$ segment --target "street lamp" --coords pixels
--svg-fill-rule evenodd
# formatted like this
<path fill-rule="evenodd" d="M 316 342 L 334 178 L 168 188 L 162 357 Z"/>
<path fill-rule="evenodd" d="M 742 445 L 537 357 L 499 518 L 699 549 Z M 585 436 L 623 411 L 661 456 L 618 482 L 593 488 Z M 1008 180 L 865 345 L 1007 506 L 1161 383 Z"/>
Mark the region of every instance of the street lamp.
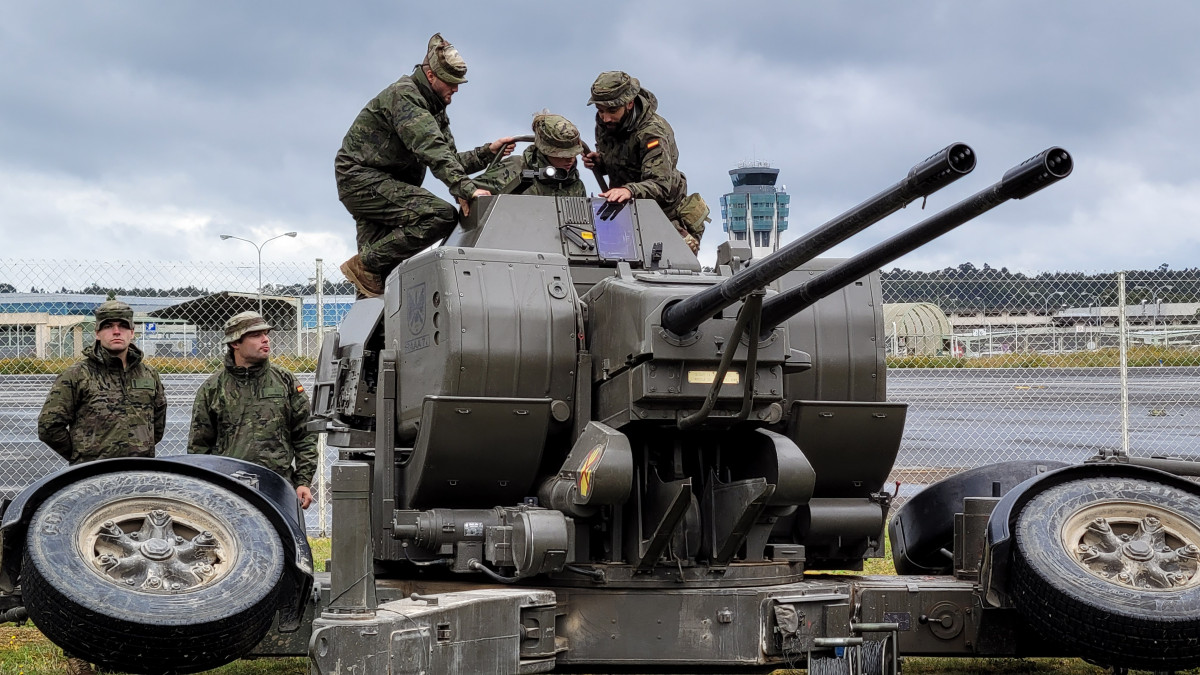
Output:
<path fill-rule="evenodd" d="M 263 311 L 262 300 L 263 289 L 262 278 L 262 248 L 269 242 L 282 237 L 296 237 L 298 232 L 292 231 L 266 239 L 260 244 L 247 239 L 227 234 L 221 234 L 220 239 L 224 240 L 233 239 L 249 243 L 256 247 L 258 257 L 258 311 L 261 317 Z"/>
<path fill-rule="evenodd" d="M 1155 306 L 1155 312 L 1151 322 L 1152 329 L 1156 325 L 1156 321 L 1160 311 L 1163 298 L 1159 294 L 1163 291 L 1168 291 L 1173 289 L 1173 285 L 1156 286 L 1152 288 L 1144 285 L 1139 285 L 1134 287 L 1135 290 L 1150 290 L 1152 301 Z M 1142 299 L 1143 311 L 1143 320 L 1145 316 L 1145 305 L 1148 300 Z"/>

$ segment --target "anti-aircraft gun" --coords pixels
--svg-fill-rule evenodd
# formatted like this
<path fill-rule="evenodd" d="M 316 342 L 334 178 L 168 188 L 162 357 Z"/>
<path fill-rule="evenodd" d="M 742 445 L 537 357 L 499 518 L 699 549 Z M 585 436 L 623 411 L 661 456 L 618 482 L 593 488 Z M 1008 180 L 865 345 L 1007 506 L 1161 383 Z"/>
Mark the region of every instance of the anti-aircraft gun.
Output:
<path fill-rule="evenodd" d="M 723 244 L 715 272 L 704 271 L 655 203 L 505 195 L 481 199 L 443 245 L 402 263 L 388 278 L 383 298 L 358 300 L 322 347 L 313 388 L 313 424 L 340 453 L 332 469 L 333 549 L 328 576 L 317 575 L 317 601 L 304 603 L 304 551 L 297 537 L 280 535 L 289 565 L 265 578 L 288 580 L 256 606 L 281 609 L 279 625 L 253 651 L 258 654 L 309 654 L 315 672 L 547 672 L 553 670 L 767 670 L 792 664 L 816 673 L 897 673 L 900 654 L 976 656 L 1077 655 L 1120 667 L 1182 668 L 1200 664 L 1200 576 L 1200 489 L 1171 474 L 1117 460 L 1076 465 L 1025 460 L 981 467 L 928 487 L 894 513 L 885 484 L 898 452 L 907 406 L 887 400 L 879 268 L 1007 200 L 1024 198 L 1071 173 L 1071 155 L 1052 147 L 1008 171 L 1001 180 L 850 259 L 817 257 L 867 227 L 973 171 L 977 162 L 972 148 L 956 142 L 915 166 L 901 181 L 759 261 Z M 17 578 L 12 556 L 57 520 L 43 507 L 70 478 L 26 493 L 4 517 L 4 571 Z M 178 457 L 172 470 L 223 484 L 266 512 L 230 466 L 198 466 Z M 820 575 L 821 570 L 861 570 L 866 559 L 883 557 L 885 528 L 900 577 Z M 141 672 L 162 672 L 108 651 L 103 663 Z M 181 673 L 199 668 L 194 660 L 170 665 Z M 238 541 L 243 550 L 261 557 L 258 545 Z M 166 555 L 142 546 L 141 557 Z"/>

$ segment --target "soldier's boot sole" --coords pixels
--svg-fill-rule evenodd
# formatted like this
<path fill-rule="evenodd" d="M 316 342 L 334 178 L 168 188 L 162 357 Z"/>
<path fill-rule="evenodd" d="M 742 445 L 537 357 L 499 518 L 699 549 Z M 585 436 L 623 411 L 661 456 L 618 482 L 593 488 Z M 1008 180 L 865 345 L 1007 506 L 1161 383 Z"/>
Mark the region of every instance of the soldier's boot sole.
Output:
<path fill-rule="evenodd" d="M 383 292 L 382 284 L 378 283 L 378 277 L 369 273 L 362 266 L 359 256 L 357 254 L 350 259 L 341 264 L 340 269 L 344 276 L 354 285 L 361 296 L 369 298 L 380 297 Z"/>

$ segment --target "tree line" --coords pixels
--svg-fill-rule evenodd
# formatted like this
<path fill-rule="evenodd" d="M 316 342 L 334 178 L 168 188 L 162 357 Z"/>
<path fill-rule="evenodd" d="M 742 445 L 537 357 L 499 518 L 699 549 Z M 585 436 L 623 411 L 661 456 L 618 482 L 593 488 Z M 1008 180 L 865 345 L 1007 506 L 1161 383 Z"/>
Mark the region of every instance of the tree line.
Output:
<path fill-rule="evenodd" d="M 895 268 L 881 273 L 884 301 L 890 303 L 929 302 L 950 310 L 1022 309 L 1028 311 L 1056 311 L 1062 307 L 1084 307 L 1115 306 L 1118 301 L 1117 274 L 1113 272 L 1090 273 L 1072 272 L 1045 272 L 1032 275 L 1009 271 L 1006 267 L 994 268 L 987 264 L 978 267 L 969 262 L 930 272 Z M 1172 270 L 1165 264 L 1153 270 L 1126 270 L 1126 304 L 1135 305 L 1144 302 L 1200 302 L 1200 268 Z"/>

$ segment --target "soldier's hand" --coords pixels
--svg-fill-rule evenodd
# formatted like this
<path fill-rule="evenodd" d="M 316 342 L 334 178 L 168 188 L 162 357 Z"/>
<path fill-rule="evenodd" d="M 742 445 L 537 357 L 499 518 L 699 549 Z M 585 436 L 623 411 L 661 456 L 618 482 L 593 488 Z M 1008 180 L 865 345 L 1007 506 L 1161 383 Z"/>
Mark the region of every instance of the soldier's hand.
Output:
<path fill-rule="evenodd" d="M 595 151 L 582 154 L 582 161 L 586 169 L 594 169 L 599 162 L 599 153 Z"/>
<path fill-rule="evenodd" d="M 503 151 L 503 156 L 507 157 L 514 151 L 515 145 L 515 138 L 510 136 L 498 139 L 490 144 L 489 147 L 490 151 L 494 154 Z"/>
<path fill-rule="evenodd" d="M 470 201 L 459 198 L 458 201 L 463 217 L 469 216 L 470 208 Z M 491 192 L 484 189 L 476 189 L 472 195 L 471 200 L 483 196 L 491 196 Z"/>
<path fill-rule="evenodd" d="M 303 486 L 303 485 L 296 488 L 297 497 L 300 502 L 302 509 L 308 509 L 313 500 L 312 492 L 308 486 Z"/>
<path fill-rule="evenodd" d="M 688 234 L 683 237 L 685 242 L 694 254 L 698 254 L 700 243 L 692 234 Z"/>
<path fill-rule="evenodd" d="M 605 198 L 609 202 L 623 203 L 632 199 L 632 194 L 629 189 L 622 187 L 617 187 L 602 193 L 598 196 Z"/>

